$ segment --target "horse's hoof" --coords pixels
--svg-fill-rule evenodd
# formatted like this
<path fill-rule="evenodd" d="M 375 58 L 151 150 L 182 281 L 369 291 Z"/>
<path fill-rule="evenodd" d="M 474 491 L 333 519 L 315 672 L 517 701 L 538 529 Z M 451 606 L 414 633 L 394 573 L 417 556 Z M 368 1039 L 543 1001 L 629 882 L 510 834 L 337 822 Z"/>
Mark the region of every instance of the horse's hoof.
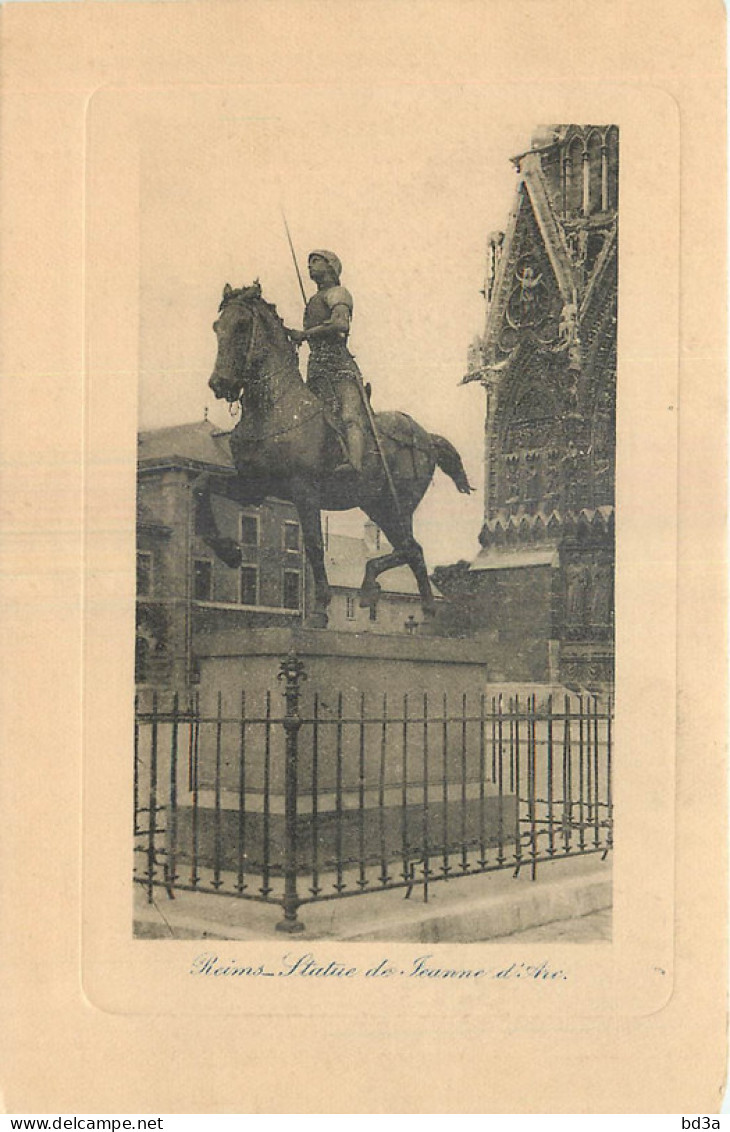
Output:
<path fill-rule="evenodd" d="M 240 547 L 231 538 L 212 539 L 208 543 L 216 554 L 224 564 L 231 568 L 236 568 L 240 566 L 242 562 L 242 555 Z"/>

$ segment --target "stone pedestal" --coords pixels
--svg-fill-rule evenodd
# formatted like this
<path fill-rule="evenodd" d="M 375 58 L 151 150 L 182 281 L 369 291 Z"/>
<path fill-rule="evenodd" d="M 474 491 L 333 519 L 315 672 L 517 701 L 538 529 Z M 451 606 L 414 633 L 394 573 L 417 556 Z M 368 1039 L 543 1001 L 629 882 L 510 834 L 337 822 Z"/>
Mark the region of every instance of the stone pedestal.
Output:
<path fill-rule="evenodd" d="M 281 864 L 284 839 L 285 734 L 282 722 L 285 706 L 278 677 L 281 660 L 294 650 L 304 666 L 299 706 L 302 724 L 298 737 L 298 857 L 301 868 L 328 867 L 334 859 L 384 861 L 434 846 L 491 843 L 514 825 L 514 803 L 506 777 L 500 797 L 496 773 L 492 781 L 493 727 L 482 718 L 490 703 L 484 697 L 488 674 L 484 642 L 432 637 L 394 637 L 299 629 L 262 629 L 242 634 L 222 631 L 209 636 L 199 654 L 201 722 L 198 735 L 197 824 L 201 861 L 210 860 L 217 842 L 224 867 L 235 867 L 241 829 L 245 824 L 246 860 L 259 865 L 267 838 L 271 867 Z M 192 816 L 189 801 L 181 796 L 180 829 L 182 843 Z M 245 797 L 245 823 L 241 821 L 241 797 Z"/>
<path fill-rule="evenodd" d="M 369 696 L 387 691 L 395 696 L 446 693 L 452 696 L 480 692 L 487 677 L 488 659 L 485 643 L 479 640 L 413 635 L 358 634 L 296 627 L 256 629 L 239 631 L 219 630 L 199 639 L 197 648 L 200 671 L 200 688 L 206 699 L 217 689 L 229 694 L 244 687 L 276 687 L 280 661 L 292 650 L 304 661 L 308 678 L 303 690 L 329 692 L 334 688 L 351 697 L 364 692 Z"/>

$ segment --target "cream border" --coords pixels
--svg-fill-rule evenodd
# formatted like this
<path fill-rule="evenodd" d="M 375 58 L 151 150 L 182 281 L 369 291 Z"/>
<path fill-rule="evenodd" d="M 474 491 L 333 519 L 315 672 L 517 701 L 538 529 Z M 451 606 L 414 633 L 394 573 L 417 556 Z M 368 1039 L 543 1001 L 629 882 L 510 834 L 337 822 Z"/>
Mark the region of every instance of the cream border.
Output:
<path fill-rule="evenodd" d="M 569 16 L 559 7 L 460 5 L 460 22 L 441 4 L 349 8 L 347 22 L 314 5 L 247 5 L 251 38 L 232 41 L 228 3 L 3 9 L 6 164 L 4 170 L 3 376 L 8 392 L 3 430 L 7 543 L 3 589 L 7 620 L 4 736 L 14 762 L 4 781 L 7 824 L 3 903 L 9 914 L 7 996 L 13 1047 L 5 1051 L 6 1102 L 13 1111 L 129 1111 L 192 1111 L 479 1111 L 713 1111 L 723 1072 L 723 875 L 716 831 L 725 826 L 721 747 L 724 657 L 722 520 L 724 369 L 722 212 L 721 18 L 719 4 L 579 6 Z M 332 81 L 428 75 L 429 80 L 508 81 L 517 44 L 520 74 L 571 83 L 560 109 L 573 101 L 579 78 L 621 80 L 633 109 L 620 119 L 624 159 L 627 132 L 654 107 L 682 124 L 681 160 L 678 662 L 678 732 L 675 913 L 670 917 L 672 793 L 664 779 L 673 738 L 668 707 L 656 713 L 641 745 L 629 718 L 617 727 L 618 746 L 636 752 L 637 784 L 650 788 L 659 769 L 654 852 L 643 855 L 649 900 L 631 884 L 623 897 L 634 904 L 629 976 L 584 983 L 597 1009 L 593 1017 L 553 997 L 540 1024 L 533 1000 L 482 1006 L 460 997 L 361 1002 L 296 994 L 272 1016 L 271 1004 L 248 999 L 255 1027 L 221 1013 L 179 1014 L 169 949 L 159 964 L 154 944 L 143 960 L 112 926 L 121 874 L 116 856 L 85 853 L 84 894 L 97 893 L 97 904 L 78 906 L 79 736 L 80 398 L 79 373 L 81 251 L 83 102 L 102 82 L 201 81 L 236 82 L 241 70 L 276 81 L 321 50 L 323 20 L 331 37 L 325 53 Z M 104 789 L 86 760 L 85 803 L 107 798 L 83 827 L 86 845 L 96 847 L 116 825 L 115 789 L 128 747 L 112 724 L 121 674 L 118 645 L 127 626 L 128 577 L 118 571 L 130 525 L 110 452 L 120 453 L 119 418 L 104 413 L 93 374 L 110 373 L 136 349 L 127 306 L 134 277 L 120 227 L 109 226 L 120 280 L 118 318 L 108 331 L 116 362 L 88 353 L 86 544 L 87 673 L 109 672 L 111 680 L 87 706 L 84 743 L 109 758 Z M 622 601 L 652 614 L 649 637 L 636 624 L 618 650 L 647 675 L 662 665 L 662 704 L 674 702 L 674 633 L 665 621 L 674 587 L 674 423 L 648 438 L 622 405 L 621 460 L 630 460 L 635 499 L 665 497 L 667 527 L 655 531 L 659 553 L 621 569 Z M 668 317 L 677 288 L 671 223 L 666 241 L 634 264 L 625 232 L 631 210 L 622 196 L 622 304 L 633 278 L 641 305 L 620 312 L 623 368 L 632 328 L 666 326 L 667 338 L 654 335 L 644 413 L 676 419 L 674 321 Z M 644 133 L 637 207 L 646 207 L 646 185 L 669 196 L 651 201 L 650 221 L 673 211 L 673 180 L 661 163 L 676 134 Z M 646 963 L 675 928 L 672 996 L 647 989 Z M 471 1053 L 486 1031 L 510 1037 L 475 1077 Z M 282 66 L 275 16 L 286 18 L 297 52 Z M 139 999 L 147 1012 L 151 985 L 156 995 L 152 1017 L 103 1013 Z M 51 374 L 55 394 L 41 412 L 28 393 Z M 564 121 L 575 114 L 539 114 Z M 104 633 L 92 630 L 102 612 Z M 337 1080 L 324 1068 L 337 1062 Z"/>

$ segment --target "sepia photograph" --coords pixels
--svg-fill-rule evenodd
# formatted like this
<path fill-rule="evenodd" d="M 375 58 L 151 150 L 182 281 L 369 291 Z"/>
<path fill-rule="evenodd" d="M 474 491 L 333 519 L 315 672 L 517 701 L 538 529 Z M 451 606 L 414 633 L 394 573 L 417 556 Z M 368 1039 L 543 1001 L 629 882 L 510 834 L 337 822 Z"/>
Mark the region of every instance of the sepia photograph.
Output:
<path fill-rule="evenodd" d="M 140 363 L 137 498 L 134 785 L 135 936 L 149 939 L 268 938 L 274 931 L 343 940 L 610 940 L 613 829 L 614 549 L 618 276 L 619 130 L 615 124 L 491 122 L 470 92 L 449 99 L 374 91 L 364 108 L 346 91 L 336 95 L 357 131 L 333 138 L 319 94 L 310 92 L 286 114 L 257 117 L 252 99 L 210 101 L 182 128 L 168 103 L 147 116 L 140 149 Z"/>

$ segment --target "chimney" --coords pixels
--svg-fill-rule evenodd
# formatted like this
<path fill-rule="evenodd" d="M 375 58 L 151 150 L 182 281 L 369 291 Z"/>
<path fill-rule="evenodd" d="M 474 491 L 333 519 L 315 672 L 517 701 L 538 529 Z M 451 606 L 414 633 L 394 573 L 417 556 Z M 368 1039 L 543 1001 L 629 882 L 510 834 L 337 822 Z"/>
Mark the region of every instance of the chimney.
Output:
<path fill-rule="evenodd" d="M 377 525 L 371 520 L 367 520 L 364 525 L 364 540 L 368 554 L 373 555 L 379 553 L 384 553 L 391 548 Z"/>

